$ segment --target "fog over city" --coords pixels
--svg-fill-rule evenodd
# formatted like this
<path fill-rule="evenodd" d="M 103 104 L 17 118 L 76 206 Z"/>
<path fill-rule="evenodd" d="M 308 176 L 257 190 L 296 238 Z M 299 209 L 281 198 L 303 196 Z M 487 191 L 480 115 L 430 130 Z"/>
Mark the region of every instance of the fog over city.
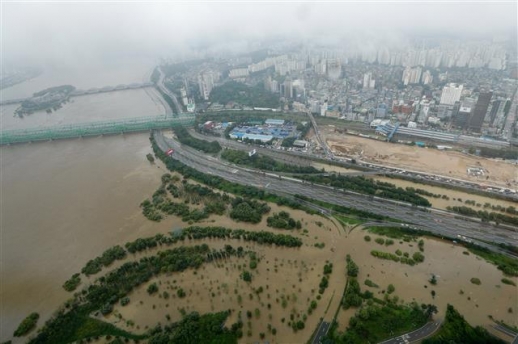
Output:
<path fill-rule="evenodd" d="M 157 57 L 170 56 L 216 47 L 235 52 L 250 49 L 250 41 L 272 38 L 292 38 L 311 44 L 330 44 L 352 49 L 373 49 L 381 43 L 393 47 L 404 46 L 410 36 L 434 37 L 443 36 L 455 38 L 480 35 L 490 39 L 497 35 L 516 35 L 517 19 L 517 3 L 512 1 L 495 3 L 469 2 L 446 3 L 442 2 L 413 3 L 408 2 L 282 3 L 133 3 L 4 3 L 2 14 L 2 58 L 7 63 L 43 63 L 106 60 L 123 57 Z"/>

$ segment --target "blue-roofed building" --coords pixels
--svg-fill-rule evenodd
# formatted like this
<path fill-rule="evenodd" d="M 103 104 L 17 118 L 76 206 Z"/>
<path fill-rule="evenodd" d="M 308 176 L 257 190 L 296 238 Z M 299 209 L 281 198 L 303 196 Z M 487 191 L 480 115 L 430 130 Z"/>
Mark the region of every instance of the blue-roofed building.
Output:
<path fill-rule="evenodd" d="M 229 136 L 234 139 L 242 139 L 244 135 L 246 135 L 245 133 L 241 132 L 240 132 L 234 131 L 236 132 L 232 132 Z"/>
<path fill-rule="evenodd" d="M 273 139 L 273 136 L 271 135 L 252 134 L 251 134 L 246 134 L 242 136 L 242 139 L 249 138 L 247 139 L 254 140 L 259 140 L 263 142 L 267 142 Z"/>
<path fill-rule="evenodd" d="M 281 126 L 285 124 L 283 123 L 286 121 L 279 119 L 267 119 L 265 122 L 265 124 L 270 125 L 277 125 Z"/>

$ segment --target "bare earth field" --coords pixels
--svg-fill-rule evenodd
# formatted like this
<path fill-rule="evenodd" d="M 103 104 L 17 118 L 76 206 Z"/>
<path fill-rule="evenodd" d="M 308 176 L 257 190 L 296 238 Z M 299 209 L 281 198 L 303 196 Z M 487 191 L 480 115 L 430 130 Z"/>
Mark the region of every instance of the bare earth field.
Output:
<path fill-rule="evenodd" d="M 334 153 L 343 153 L 350 156 L 357 156 L 363 160 L 409 170 L 422 172 L 467 180 L 478 183 L 518 189 L 518 166 L 503 161 L 465 155 L 459 152 L 438 150 L 398 144 L 391 144 L 381 141 L 354 136 L 335 133 L 331 128 L 322 127 L 322 133 L 328 145 Z M 480 177 L 468 175 L 466 170 L 470 167 L 479 167 L 485 171 L 485 175 Z"/>

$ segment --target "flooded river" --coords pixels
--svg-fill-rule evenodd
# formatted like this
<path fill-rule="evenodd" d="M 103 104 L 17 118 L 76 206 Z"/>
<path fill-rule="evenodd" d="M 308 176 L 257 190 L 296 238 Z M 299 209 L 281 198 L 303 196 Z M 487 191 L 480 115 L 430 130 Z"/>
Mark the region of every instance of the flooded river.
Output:
<path fill-rule="evenodd" d="M 147 82 L 156 62 L 150 59 L 136 59 L 132 59 L 112 61 L 114 63 L 103 62 L 97 63 L 95 62 L 83 63 L 79 66 L 55 65 L 50 65 L 44 66 L 42 74 L 37 77 L 16 85 L 1 90 L 2 94 L 2 99 L 6 100 L 30 97 L 34 93 L 50 87 L 68 84 L 80 89 L 86 90 L 92 88 L 101 88 L 107 86 L 116 86 L 120 84 L 126 84 Z"/>
<path fill-rule="evenodd" d="M 152 223 L 142 216 L 139 204 L 158 187 L 164 168 L 149 163 L 144 155 L 151 152 L 148 133 L 143 133 L 0 147 L 1 175 L 0 189 L 1 225 L 0 328 L 0 342 L 8 340 L 22 319 L 33 311 L 40 314 L 39 326 L 71 295 L 60 287 L 73 273 L 79 272 L 88 260 L 98 255 L 111 246 L 170 229 L 172 222 Z M 165 109 L 152 88 L 141 89 L 75 97 L 61 109 L 51 114 L 39 112 L 21 119 L 11 116 L 18 105 L 0 107 L 2 130 L 28 128 L 163 114 Z M 99 87 L 144 81 L 153 64 L 139 64 L 130 69 L 126 62 L 116 67 L 105 66 L 102 70 L 87 67 L 79 72 L 47 70 L 39 78 L 2 90 L 2 99 L 26 97 L 44 88 L 64 84 L 71 84 L 79 88 Z"/>
<path fill-rule="evenodd" d="M 22 129 L 66 125 L 99 121 L 114 120 L 119 120 L 127 118 L 142 117 L 150 117 L 165 114 L 165 109 L 160 100 L 158 92 L 153 88 L 148 88 L 110 92 L 92 95 L 87 95 L 70 98 L 70 101 L 63 105 L 61 109 L 48 114 L 44 111 L 39 111 L 29 115 L 25 115 L 21 118 L 13 113 L 18 108 L 19 104 L 6 105 L 0 107 L 0 114 L 2 117 L 2 130 L 15 129 Z"/>
<path fill-rule="evenodd" d="M 40 322 L 45 319 L 71 295 L 60 287 L 73 273 L 80 271 L 87 261 L 112 246 L 161 231 L 166 231 L 171 227 L 167 222 L 156 224 L 149 221 L 142 216 L 139 204 L 157 188 L 164 169 L 149 163 L 144 155 L 151 152 L 147 133 L 121 136 L 114 136 L 2 147 L 1 213 L 2 243 L 1 314 L 2 328 L 0 341 L 7 340 L 21 320 L 32 311 L 40 312 Z"/>

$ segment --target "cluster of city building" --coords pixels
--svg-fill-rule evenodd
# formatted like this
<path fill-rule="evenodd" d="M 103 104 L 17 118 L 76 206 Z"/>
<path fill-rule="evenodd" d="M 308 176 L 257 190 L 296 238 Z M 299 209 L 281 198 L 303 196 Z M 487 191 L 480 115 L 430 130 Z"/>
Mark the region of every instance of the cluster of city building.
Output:
<path fill-rule="evenodd" d="M 187 79 L 196 84 L 202 102 L 209 102 L 212 88 L 230 79 L 250 85 L 262 84 L 267 91 L 278 94 L 282 102 L 282 110 L 301 112 L 310 112 L 320 115 L 370 123 L 377 119 L 388 120 L 402 127 L 414 129 L 440 131 L 456 134 L 482 136 L 509 141 L 513 139 L 516 123 L 511 107 L 517 86 L 517 65 L 509 62 L 516 58 L 505 42 L 496 41 L 490 42 L 455 42 L 447 41 L 430 48 L 422 46 L 399 51 L 383 48 L 373 51 L 356 53 L 338 49 L 314 49 L 300 48 L 287 51 L 270 51 L 268 56 L 256 62 L 246 55 L 204 63 L 186 73 Z M 182 97 L 184 104 L 189 103 L 187 82 Z"/>

